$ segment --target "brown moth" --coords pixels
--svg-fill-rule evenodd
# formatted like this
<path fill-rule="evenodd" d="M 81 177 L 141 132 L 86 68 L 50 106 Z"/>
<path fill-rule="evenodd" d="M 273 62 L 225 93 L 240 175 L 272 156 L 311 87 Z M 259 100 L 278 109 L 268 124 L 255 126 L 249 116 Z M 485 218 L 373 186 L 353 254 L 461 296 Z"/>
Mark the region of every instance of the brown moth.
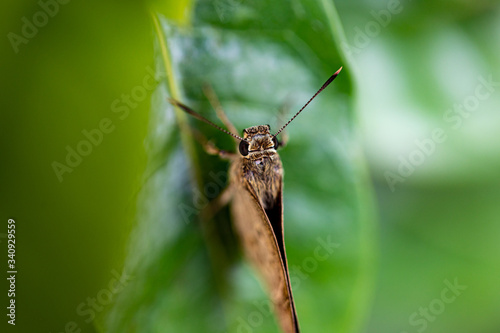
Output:
<path fill-rule="evenodd" d="M 242 246 L 246 255 L 260 273 L 267 286 L 277 319 L 284 333 L 296 333 L 300 331 L 291 288 L 285 249 L 283 223 L 283 167 L 277 151 L 278 147 L 285 145 L 278 141 L 277 137 L 314 98 L 334 80 L 341 71 L 342 67 L 333 74 L 313 96 L 275 135 L 271 134 L 269 125 L 252 126 L 243 131 L 243 137 L 239 136 L 234 126 L 230 123 L 212 94 L 211 99 L 219 117 L 229 130 L 228 131 L 216 125 L 180 102 L 170 99 L 171 103 L 191 115 L 230 135 L 237 140 L 239 154 L 227 152 L 220 150 L 198 135 L 208 153 L 216 155 L 231 161 L 229 185 L 213 203 L 212 212 L 232 200 L 231 209 L 234 224 L 241 240 Z"/>

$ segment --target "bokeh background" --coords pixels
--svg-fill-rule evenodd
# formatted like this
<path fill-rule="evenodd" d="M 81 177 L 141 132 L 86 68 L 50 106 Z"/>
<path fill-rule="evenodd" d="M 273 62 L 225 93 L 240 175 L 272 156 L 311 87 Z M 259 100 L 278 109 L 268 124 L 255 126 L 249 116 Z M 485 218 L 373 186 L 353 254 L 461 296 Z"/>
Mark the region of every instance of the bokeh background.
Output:
<path fill-rule="evenodd" d="M 209 82 L 237 128 L 269 123 L 275 130 L 284 120 L 279 118 L 279 109 L 297 110 L 338 67 L 345 66 L 340 76 L 289 127 L 290 143 L 281 153 L 285 169 L 285 230 L 291 275 L 301 328 L 307 332 L 500 332 L 500 244 L 500 137 L 500 4 L 496 1 L 243 1 L 49 1 L 5 1 L 0 4 L 2 16 L 0 145 L 1 149 L 0 196 L 0 248 L 3 254 L 2 277 L 6 270 L 7 219 L 16 219 L 17 262 L 16 327 L 1 321 L 2 332 L 279 332 L 258 279 L 241 255 L 225 209 L 209 224 L 200 224 L 198 213 L 225 185 L 227 164 L 203 153 L 186 129 L 189 124 L 224 148 L 233 149 L 227 136 L 176 112 L 165 100 L 169 96 L 180 99 L 210 118 L 216 119 L 200 87 Z M 313 253 L 326 242 L 334 243 L 327 259 L 319 260 Z M 2 303 L 7 304 L 7 284 L 3 282 Z"/>

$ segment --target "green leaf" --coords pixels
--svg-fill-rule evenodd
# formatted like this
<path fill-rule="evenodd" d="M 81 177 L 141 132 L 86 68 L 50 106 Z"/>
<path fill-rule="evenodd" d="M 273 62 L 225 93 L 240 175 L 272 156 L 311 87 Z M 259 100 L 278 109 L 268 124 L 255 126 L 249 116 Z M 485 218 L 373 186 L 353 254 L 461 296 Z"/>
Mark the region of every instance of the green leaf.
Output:
<path fill-rule="evenodd" d="M 288 146 L 280 152 L 285 170 L 284 204 L 285 212 L 285 234 L 291 279 L 300 324 L 303 331 L 357 332 L 362 326 L 371 297 L 374 256 L 374 217 L 369 184 L 356 132 L 352 85 L 349 66 L 338 48 L 343 34 L 333 4 L 323 1 L 302 3 L 243 1 L 199 1 L 193 9 L 191 26 L 180 26 L 158 14 L 153 14 L 157 35 L 158 73 L 163 80 L 154 97 L 149 139 L 150 167 L 143 191 L 137 229 L 134 233 L 128 263 L 136 278 L 120 297 L 109 319 L 110 332 L 238 332 L 253 331 L 278 332 L 278 327 L 270 310 L 268 298 L 256 275 L 240 253 L 227 210 L 222 211 L 212 222 L 200 224 L 198 214 L 227 184 L 227 164 L 203 152 L 190 134 L 188 124 L 200 131 L 223 149 L 235 150 L 230 137 L 180 113 L 166 102 L 167 97 L 176 98 L 216 122 L 214 113 L 202 91 L 204 83 L 212 86 L 228 116 L 240 130 L 253 125 L 268 124 L 275 130 L 285 121 L 278 118 L 278 109 L 285 103 L 291 107 L 287 117 L 291 117 L 340 66 L 345 66 L 339 77 L 287 128 L 290 139 Z"/>

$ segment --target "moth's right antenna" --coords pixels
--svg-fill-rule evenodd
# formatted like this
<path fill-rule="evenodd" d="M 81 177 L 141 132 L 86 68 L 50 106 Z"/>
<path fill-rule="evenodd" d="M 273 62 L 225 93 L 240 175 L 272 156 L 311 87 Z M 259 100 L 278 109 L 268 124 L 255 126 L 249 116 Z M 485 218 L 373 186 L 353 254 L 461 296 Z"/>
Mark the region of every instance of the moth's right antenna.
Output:
<path fill-rule="evenodd" d="M 185 105 L 173 99 L 169 98 L 168 101 L 173 105 L 178 107 L 187 113 L 196 118 L 210 125 L 223 132 L 232 136 L 241 141 L 246 141 L 241 137 L 236 135 L 224 129 L 205 118 L 198 113 L 191 109 Z"/>
<path fill-rule="evenodd" d="M 314 98 L 332 82 L 338 75 L 342 69 L 344 67 L 340 67 L 323 85 L 310 99 L 290 120 L 273 136 L 275 137 L 287 127 L 302 111 Z"/>

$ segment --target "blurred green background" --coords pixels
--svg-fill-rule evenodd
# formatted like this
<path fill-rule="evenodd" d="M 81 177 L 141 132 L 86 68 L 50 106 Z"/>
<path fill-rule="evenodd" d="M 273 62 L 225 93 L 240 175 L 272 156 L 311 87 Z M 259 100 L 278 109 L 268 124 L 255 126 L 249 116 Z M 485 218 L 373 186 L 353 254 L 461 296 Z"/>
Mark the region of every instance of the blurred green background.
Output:
<path fill-rule="evenodd" d="M 291 276 L 300 324 L 303 332 L 500 332 L 499 236 L 500 232 L 500 113 L 500 4 L 496 1 L 254 1 L 232 0 L 202 1 L 4 1 L 0 6 L 2 15 L 0 144 L 1 157 L 0 188 L 2 276 L 6 273 L 7 219 L 16 219 L 17 279 L 15 328 L 2 321 L 2 332 L 279 332 L 258 279 L 240 254 L 227 209 L 208 224 L 200 224 L 197 213 L 225 186 L 227 164 L 205 154 L 185 129 L 188 123 L 226 149 L 234 149 L 229 137 L 178 113 L 165 101 L 170 96 L 181 100 L 214 121 L 216 117 L 200 87 L 208 83 L 213 87 L 229 117 L 239 129 L 258 124 L 269 124 L 275 129 L 286 120 L 278 118 L 278 110 L 287 104 L 289 116 L 304 104 L 334 71 L 344 65 L 341 75 L 288 127 L 289 145 L 280 152 L 285 168 L 285 231 Z M 333 244 L 326 260 L 319 260 L 314 251 L 326 243 Z M 3 283 L 2 304 L 7 304 L 7 283 Z"/>

